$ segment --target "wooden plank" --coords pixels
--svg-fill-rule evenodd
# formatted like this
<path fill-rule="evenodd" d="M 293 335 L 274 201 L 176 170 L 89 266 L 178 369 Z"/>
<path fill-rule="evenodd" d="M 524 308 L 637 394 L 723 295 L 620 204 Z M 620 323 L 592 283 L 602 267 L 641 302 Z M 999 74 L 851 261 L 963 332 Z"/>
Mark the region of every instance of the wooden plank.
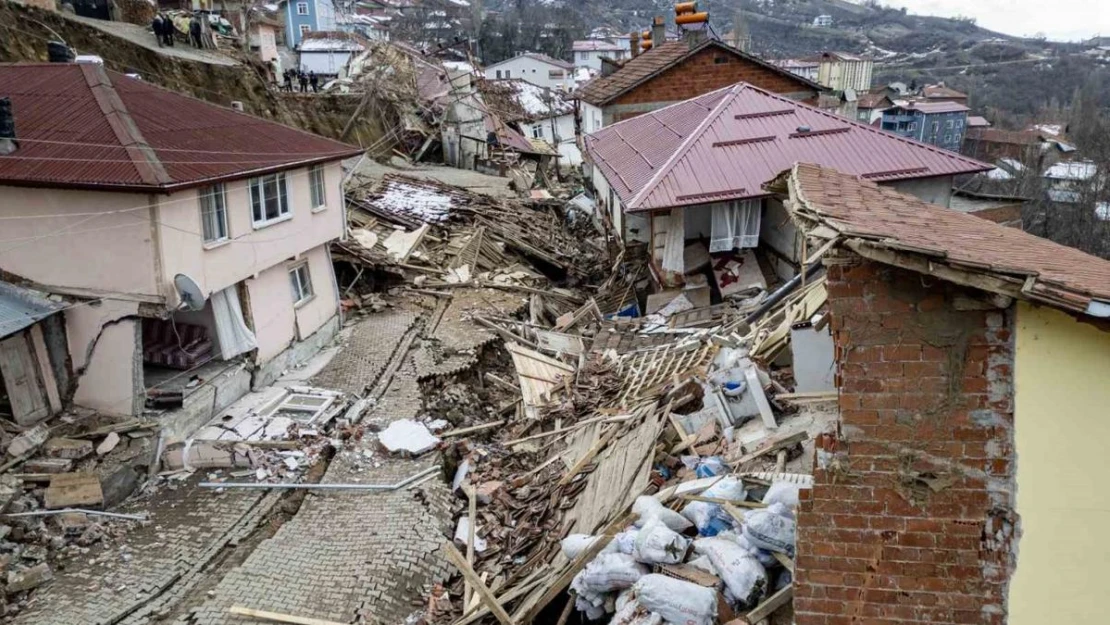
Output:
<path fill-rule="evenodd" d="M 244 616 L 267 621 L 297 625 L 345 625 L 345 624 L 334 621 L 306 617 L 302 617 L 279 613 L 259 610 L 238 606 L 229 607 L 229 614 L 237 616 Z"/>
<path fill-rule="evenodd" d="M 61 410 L 63 406 L 54 372 L 50 364 L 50 359 L 41 324 L 35 324 L 30 329 L 29 334 L 39 368 L 39 372 L 52 413 L 56 413 Z"/>
<path fill-rule="evenodd" d="M 464 491 L 468 499 L 468 520 L 467 549 L 466 556 L 468 565 L 472 568 L 475 560 L 476 506 L 476 492 L 473 486 L 468 484 L 464 487 Z M 473 590 L 468 582 L 464 586 L 464 606 L 470 606 Z"/>
<path fill-rule="evenodd" d="M 621 426 L 615 424 L 604 434 L 600 438 L 582 457 L 578 459 L 563 478 L 558 482 L 557 486 L 563 486 L 570 483 L 580 471 L 593 461 L 593 460 L 609 443 L 615 436 Z"/>
<path fill-rule="evenodd" d="M 778 425 L 776 421 L 770 405 L 763 390 L 762 384 L 754 367 L 748 367 L 744 372 L 745 378 L 748 384 L 748 388 L 752 395 L 758 408 L 765 427 L 769 429 L 777 429 Z"/>
<path fill-rule="evenodd" d="M 750 625 L 757 623 L 770 616 L 776 611 L 787 603 L 791 601 L 793 596 L 793 588 L 791 583 L 772 595 L 754 609 L 743 616 L 742 618 L 744 622 Z"/>
<path fill-rule="evenodd" d="M 462 428 L 441 433 L 437 435 L 441 438 L 447 438 L 469 434 L 497 427 L 505 424 L 507 422 L 503 420 L 499 420 L 493 422 Z"/>
<path fill-rule="evenodd" d="M 513 620 L 504 609 L 468 563 L 465 558 L 451 542 L 447 540 L 443 547 L 448 558 L 477 593 L 483 604 L 485 604 L 502 625 L 513 625 Z"/>
<path fill-rule="evenodd" d="M 719 498 L 707 497 L 695 494 L 680 494 L 679 497 L 686 500 L 698 501 L 723 505 L 729 505 L 748 508 L 763 508 L 768 506 L 760 502 L 748 501 L 743 501 L 737 502 Z"/>
<path fill-rule="evenodd" d="M 0 377 L 5 385 L 15 421 L 20 425 L 29 426 L 48 417 L 51 412 L 40 381 L 39 374 L 26 334 L 22 332 L 0 342 Z"/>
<path fill-rule="evenodd" d="M 779 552 L 771 552 L 773 557 L 786 569 L 792 573 L 794 572 L 794 561 L 790 557 L 783 553 Z"/>
<path fill-rule="evenodd" d="M 804 441 L 808 439 L 809 435 L 804 431 L 766 442 L 763 446 L 733 462 L 733 466 L 740 466 L 750 461 L 758 458 L 769 453 L 777 452 L 778 450 L 787 448 Z"/>

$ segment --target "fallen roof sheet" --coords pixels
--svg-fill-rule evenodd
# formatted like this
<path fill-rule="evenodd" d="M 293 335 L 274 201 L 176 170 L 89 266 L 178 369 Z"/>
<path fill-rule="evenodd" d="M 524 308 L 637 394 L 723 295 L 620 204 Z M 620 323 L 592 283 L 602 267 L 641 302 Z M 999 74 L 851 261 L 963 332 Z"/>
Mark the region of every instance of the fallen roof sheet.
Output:
<path fill-rule="evenodd" d="M 1110 262 L 1024 232 L 926 202 L 851 175 L 809 164 L 796 164 L 788 176 L 797 200 L 795 214 L 837 230 L 845 237 L 857 240 L 862 246 L 852 247 L 858 251 L 871 247 L 924 256 L 923 266 L 946 264 L 960 270 L 998 278 L 998 284 L 1009 284 L 1004 294 L 1034 300 L 1076 312 L 1088 312 L 1093 300 L 1110 304 Z"/>
<path fill-rule="evenodd" d="M 60 311 L 65 305 L 50 301 L 35 292 L 0 280 L 0 338 L 4 338 L 22 330 L 47 317 Z"/>
<path fill-rule="evenodd" d="M 879 181 L 913 179 L 987 171 L 992 167 L 949 151 L 907 139 L 743 83 L 738 84 L 609 126 L 586 137 L 586 149 L 621 199 L 626 211 L 640 211 L 764 196 L 763 185 L 796 162 L 812 162 Z"/>

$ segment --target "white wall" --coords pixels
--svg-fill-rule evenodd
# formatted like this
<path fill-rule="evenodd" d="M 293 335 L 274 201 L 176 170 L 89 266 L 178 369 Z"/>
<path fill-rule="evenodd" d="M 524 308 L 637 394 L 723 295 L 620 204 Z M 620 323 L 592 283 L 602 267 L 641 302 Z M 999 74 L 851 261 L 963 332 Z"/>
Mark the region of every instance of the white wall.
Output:
<path fill-rule="evenodd" d="M 552 89 L 560 89 L 569 90 L 573 88 L 573 71 L 549 64 L 531 57 L 519 56 L 488 67 L 484 71 L 486 78 L 490 79 L 505 78 L 518 78 L 535 85 Z M 562 78 L 551 78 L 548 73 L 552 71 L 562 72 Z"/>
<path fill-rule="evenodd" d="M 246 281 L 252 325 L 258 342 L 258 361 L 263 364 L 280 353 L 294 342 L 308 337 L 338 312 L 334 273 L 325 248 L 321 246 L 302 254 L 298 259 L 276 265 Z M 293 299 L 289 270 L 307 259 L 314 294 L 313 298 L 295 307 Z"/>
<path fill-rule="evenodd" d="M 299 51 L 300 61 L 300 69 L 305 72 L 314 72 L 318 74 L 339 74 L 350 60 L 353 52 L 347 51 Z"/>
<path fill-rule="evenodd" d="M 586 67 L 600 71 L 602 67 L 602 58 L 607 58 L 613 60 L 623 60 L 629 58 L 631 53 L 630 49 L 626 48 L 621 50 L 604 50 L 600 51 L 596 50 L 574 52 L 574 65 L 577 67 Z"/>
<path fill-rule="evenodd" d="M 559 162 L 560 167 L 578 166 L 583 162 L 581 151 L 578 149 L 575 136 L 574 119 L 573 114 L 567 114 L 554 119 L 549 118 L 522 124 L 523 134 L 529 138 L 539 138 L 557 146 L 560 155 Z"/>
<path fill-rule="evenodd" d="M 587 135 L 601 129 L 604 125 L 602 109 L 593 105 L 583 101 L 579 101 L 579 105 L 582 122 L 582 134 Z"/>

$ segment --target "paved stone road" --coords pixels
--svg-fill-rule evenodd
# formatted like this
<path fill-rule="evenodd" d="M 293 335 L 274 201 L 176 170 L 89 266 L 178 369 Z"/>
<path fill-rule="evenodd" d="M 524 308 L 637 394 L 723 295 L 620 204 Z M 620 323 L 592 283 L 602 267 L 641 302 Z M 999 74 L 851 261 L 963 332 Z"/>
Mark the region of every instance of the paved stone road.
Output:
<path fill-rule="evenodd" d="M 322 371 L 312 378 L 311 384 L 319 387 L 343 391 L 360 396 L 365 395 L 366 390 L 374 385 L 385 369 L 405 334 L 417 320 L 419 314 L 406 310 L 393 310 L 369 316 L 352 328 L 350 339 Z"/>
<path fill-rule="evenodd" d="M 182 625 L 254 625 L 254 620 L 227 615 L 233 605 L 348 623 L 377 623 L 395 625 L 417 609 L 431 584 L 446 577 L 448 569 L 440 550 L 450 519 L 450 492 L 442 476 L 437 475 L 413 488 L 382 492 L 312 492 L 295 517 L 282 526 L 275 536 L 261 543 L 241 566 L 227 574 L 214 591 L 216 595 L 178 623 Z M 438 460 L 433 453 L 414 460 L 388 457 L 376 450 L 376 442 L 371 437 L 338 452 L 322 480 L 327 483 L 395 483 L 431 466 Z M 397 419 L 419 416 L 421 400 L 412 350 L 394 357 L 405 358 L 364 420 L 385 425 Z M 337 356 L 331 378 L 369 386 L 368 378 L 353 372 L 382 370 L 388 363 L 369 358 L 366 353 Z M 411 325 L 370 316 L 354 334 L 398 346 Z M 377 346 L 374 353 L 383 354 L 387 349 Z M 357 344 L 353 336 L 348 351 Z"/>
<path fill-rule="evenodd" d="M 149 27 L 123 22 L 101 20 L 79 16 L 63 12 L 58 12 L 62 17 L 83 23 L 110 34 L 155 51 L 163 55 L 190 61 L 215 65 L 232 66 L 239 65 L 238 61 L 212 50 L 194 48 L 178 40 L 173 47 L 159 47 Z"/>
<path fill-rule="evenodd" d="M 126 506 L 123 512 L 150 512 L 152 521 L 149 525 L 131 530 L 120 545 L 94 546 L 88 555 L 66 561 L 66 568 L 57 572 L 54 580 L 34 594 L 31 607 L 17 616 L 13 623 L 19 625 L 98 625 L 119 622 L 130 614 L 155 611 L 165 598 L 159 594 L 168 587 L 190 581 L 211 557 L 231 540 L 249 533 L 277 499 L 264 497 L 263 491 L 233 491 L 218 493 L 194 486 L 206 476 L 196 475 L 176 490 L 163 487 L 151 497 Z"/>

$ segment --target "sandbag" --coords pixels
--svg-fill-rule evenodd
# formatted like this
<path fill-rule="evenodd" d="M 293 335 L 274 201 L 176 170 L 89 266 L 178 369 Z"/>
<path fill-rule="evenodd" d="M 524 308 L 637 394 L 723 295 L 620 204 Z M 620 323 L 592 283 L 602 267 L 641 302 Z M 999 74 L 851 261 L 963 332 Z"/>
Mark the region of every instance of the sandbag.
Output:
<path fill-rule="evenodd" d="M 667 623 L 686 625 L 712 625 L 716 619 L 717 611 L 717 596 L 714 590 L 685 581 L 658 574 L 649 574 L 641 578 L 633 587 L 637 602 L 645 609 L 660 616 Z"/>
<path fill-rule="evenodd" d="M 721 532 L 732 528 L 734 524 L 732 517 L 718 504 L 693 500 L 681 509 L 681 515 L 690 521 L 697 528 L 699 535 L 709 537 L 714 536 Z"/>
<path fill-rule="evenodd" d="M 794 520 L 788 516 L 788 511 L 784 505 L 777 503 L 766 508 L 748 511 L 744 516 L 743 532 L 750 542 L 756 546 L 767 550 L 784 553 L 791 557 L 794 556 L 796 528 Z"/>
<path fill-rule="evenodd" d="M 662 616 L 656 613 L 651 612 L 642 607 L 635 598 L 622 604 L 618 603 L 618 607 L 616 612 L 608 625 L 661 625 L 663 621 Z"/>
<path fill-rule="evenodd" d="M 736 543 L 754 557 L 756 557 L 765 568 L 771 567 L 778 564 L 772 553 L 753 544 L 743 533 L 739 534 L 735 534 L 729 533 L 728 539 Z M 725 537 L 723 532 L 719 537 Z"/>
<path fill-rule="evenodd" d="M 641 577 L 649 572 L 648 568 L 636 562 L 632 556 L 620 553 L 609 553 L 599 555 L 577 574 L 570 587 L 580 594 L 601 593 L 609 592 L 630 587 Z"/>
<path fill-rule="evenodd" d="M 737 502 L 744 501 L 747 494 L 746 489 L 741 479 L 735 476 L 730 475 L 723 478 L 705 490 L 701 494 L 703 497 L 726 500 L 732 502 Z"/>
<path fill-rule="evenodd" d="M 721 538 L 702 538 L 694 541 L 694 548 L 696 552 L 707 556 L 727 588 L 735 599 L 746 606 L 753 606 L 763 597 L 768 586 L 766 571 L 757 559 L 734 542 Z"/>
<path fill-rule="evenodd" d="M 632 527 L 617 534 L 611 543 L 616 545 L 615 551 L 629 555 L 633 555 L 635 551 L 636 540 L 640 530 L 634 527 Z"/>
<path fill-rule="evenodd" d="M 663 522 L 657 518 L 652 518 L 639 530 L 635 543 L 634 558 L 641 563 L 650 564 L 677 564 L 683 561 L 688 550 L 690 541 L 667 527 Z"/>
<path fill-rule="evenodd" d="M 680 514 L 665 507 L 653 496 L 638 496 L 633 505 L 632 511 L 638 515 L 636 527 L 642 527 L 653 517 L 658 518 L 670 529 L 677 532 L 682 532 L 691 527 L 691 523 Z"/>
<path fill-rule="evenodd" d="M 801 485 L 791 482 L 779 481 L 771 484 L 763 498 L 762 503 L 769 505 L 779 503 L 790 509 L 795 509 L 799 506 Z"/>
<path fill-rule="evenodd" d="M 590 548 L 594 541 L 598 540 L 598 537 L 592 536 L 585 534 L 570 534 L 560 542 L 561 548 L 563 553 L 567 558 L 572 560 L 576 558 L 583 552 Z M 619 551 L 619 546 L 614 539 L 603 548 L 601 553 L 610 553 Z"/>

